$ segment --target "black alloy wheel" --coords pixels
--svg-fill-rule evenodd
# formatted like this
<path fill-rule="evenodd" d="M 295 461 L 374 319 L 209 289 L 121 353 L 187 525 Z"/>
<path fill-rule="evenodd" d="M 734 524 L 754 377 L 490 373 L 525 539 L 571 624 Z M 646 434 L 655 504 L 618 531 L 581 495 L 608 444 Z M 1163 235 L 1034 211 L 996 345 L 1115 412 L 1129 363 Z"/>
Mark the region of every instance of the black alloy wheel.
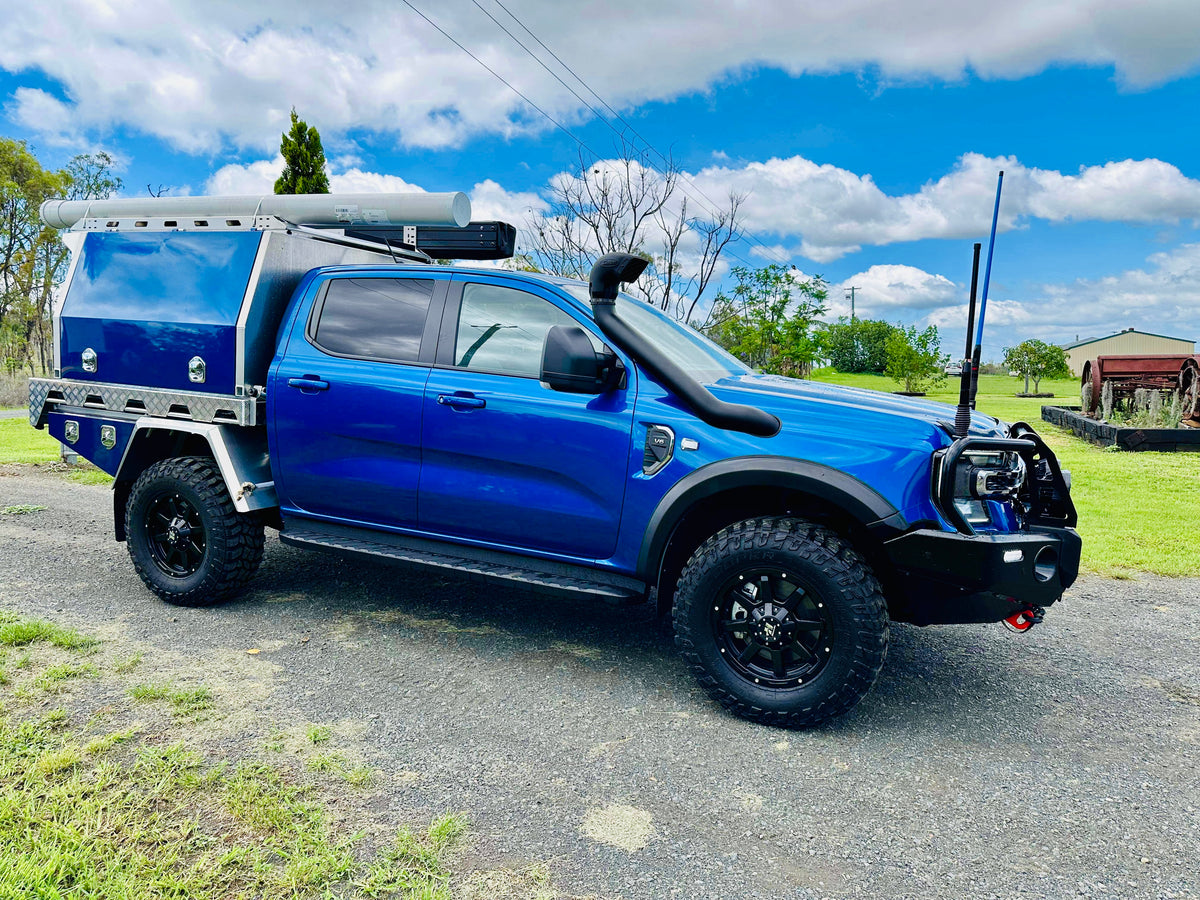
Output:
<path fill-rule="evenodd" d="M 153 560 L 162 572 L 172 577 L 181 578 L 192 575 L 198 571 L 203 562 L 206 549 L 206 536 L 202 518 L 198 510 L 178 493 L 167 491 L 149 500 L 145 522 L 146 536 Z"/>
<path fill-rule="evenodd" d="M 759 723 L 792 728 L 811 727 L 848 711 L 870 690 L 884 662 L 889 635 L 888 606 L 873 571 L 845 538 L 826 527 L 790 516 L 743 520 L 721 530 L 698 547 L 686 565 L 675 590 L 672 614 L 677 646 L 703 689 L 733 713 Z"/>
<path fill-rule="evenodd" d="M 216 462 L 210 457 L 180 457 L 163 460 L 146 468 L 131 487 L 125 511 L 128 550 L 139 576 L 150 590 L 169 603 L 184 606 L 203 606 L 220 602 L 240 592 L 257 569 L 264 551 L 263 522 L 253 513 L 238 513 Z"/>
<path fill-rule="evenodd" d="M 834 641 L 834 624 L 830 609 L 822 598 L 809 587 L 801 586 L 795 575 L 776 567 L 751 567 L 726 580 L 719 590 L 711 617 L 713 632 L 720 651 L 730 667 L 753 683 L 773 688 L 794 688 L 816 676 L 824 667 L 831 654 Z"/>

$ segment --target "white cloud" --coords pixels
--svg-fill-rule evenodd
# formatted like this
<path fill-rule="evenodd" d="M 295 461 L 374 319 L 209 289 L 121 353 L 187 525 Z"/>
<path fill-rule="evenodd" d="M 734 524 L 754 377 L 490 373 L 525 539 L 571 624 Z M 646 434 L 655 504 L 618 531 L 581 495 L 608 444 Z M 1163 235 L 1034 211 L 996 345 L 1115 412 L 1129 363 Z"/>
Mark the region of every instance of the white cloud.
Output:
<path fill-rule="evenodd" d="M 984 358 L 1000 359 L 1003 348 L 1032 337 L 1059 344 L 1114 333 L 1129 327 L 1191 340 L 1200 339 L 1196 311 L 1200 306 L 1200 244 L 1188 244 L 1150 257 L 1146 266 L 1097 279 L 1080 279 L 1067 283 L 1036 285 L 1022 291 L 1020 296 L 991 297 L 987 305 L 984 344 Z M 936 324 L 941 331 L 943 350 L 957 355 L 964 344 L 967 311 L 965 286 L 953 284 L 949 279 L 907 266 L 875 266 L 830 289 L 831 317 L 850 313 L 842 292 L 852 284 L 861 287 L 857 312 L 860 316 L 918 325 Z"/>
<path fill-rule="evenodd" d="M 281 155 L 272 160 L 261 160 L 245 164 L 229 164 L 220 168 L 208 179 L 205 189 L 205 195 L 254 195 L 272 193 L 275 181 L 279 178 L 284 167 L 284 161 Z"/>
<path fill-rule="evenodd" d="M 922 312 L 955 304 L 960 298 L 959 288 L 948 278 L 906 265 L 874 265 L 838 286 L 833 292 L 839 314 L 849 313 L 849 301 L 841 302 L 851 285 L 855 288 L 856 314 L 871 318 L 887 318 L 898 310 Z"/>
<path fill-rule="evenodd" d="M 934 238 L 957 239 L 986 235 L 990 225 L 998 169 L 1005 172 L 999 231 L 1012 230 L 1035 218 L 1053 222 L 1094 220 L 1142 223 L 1200 220 L 1200 181 L 1186 177 L 1177 167 L 1157 159 L 1129 160 L 1082 168 L 1075 174 L 1026 167 L 1013 157 L 988 157 L 970 152 L 962 157 L 952 171 L 911 194 L 890 196 L 878 187 L 870 176 L 796 157 L 749 163 L 739 168 L 710 167 L 695 175 L 696 184 L 710 196 L 732 189 L 747 196 L 742 211 L 745 224 L 753 232 L 799 237 L 796 252 L 821 264 L 869 246 Z"/>
<path fill-rule="evenodd" d="M 11 100 L 6 106 L 6 112 L 12 121 L 40 135 L 51 145 L 72 146 L 82 142 L 74 121 L 72 108 L 44 90 L 19 86 L 13 94 Z"/>
<path fill-rule="evenodd" d="M 11 72 L 38 71 L 63 85 L 75 128 L 86 132 L 120 125 L 161 137 L 188 153 L 213 152 L 228 144 L 261 150 L 273 148 L 293 103 L 330 138 L 355 128 L 394 135 L 402 145 L 444 148 L 486 131 L 503 135 L 550 126 L 501 83 L 410 10 L 386 0 L 367 0 L 343 6 L 274 0 L 235 4 L 226 0 L 187 0 L 150 4 L 126 0 L 56 0 L 10 5 L 0 22 L 0 67 Z M 950 3 L 943 0 L 859 0 L 838 4 L 817 0 L 695 4 L 694 0 L 609 0 L 600 11 L 547 0 L 515 0 L 508 6 L 618 110 L 703 89 L 721 78 L 762 65 L 795 74 L 861 71 L 869 67 L 886 79 L 960 79 L 968 69 L 988 78 L 1016 78 L 1059 64 L 1114 66 L 1123 83 L 1136 87 L 1154 84 L 1194 71 L 1200 61 L 1200 4 L 1187 0 L 1017 0 L 1007 5 Z M 568 125 L 586 112 L 578 99 L 520 49 L 473 4 L 421 4 L 433 20 L 545 110 Z M 637 23 L 614 39 L 604 32 L 610 22 Z M 40 98 L 15 99 L 20 121 Z M 498 6 L 488 8 L 516 34 L 521 30 Z"/>

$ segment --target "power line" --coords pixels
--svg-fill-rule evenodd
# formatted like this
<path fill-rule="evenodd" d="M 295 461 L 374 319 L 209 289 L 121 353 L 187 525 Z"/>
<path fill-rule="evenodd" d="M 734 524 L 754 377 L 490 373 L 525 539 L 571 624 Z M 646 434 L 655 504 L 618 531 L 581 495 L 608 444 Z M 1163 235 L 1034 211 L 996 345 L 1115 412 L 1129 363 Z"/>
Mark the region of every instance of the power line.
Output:
<path fill-rule="evenodd" d="M 496 0 L 497 5 L 556 61 L 590 94 L 648 148 L 662 160 L 667 168 L 674 168 L 674 164 L 643 137 L 617 112 L 518 18 L 500 2 Z M 626 136 L 616 129 L 606 117 L 572 87 L 477 0 L 472 0 L 473 4 L 586 108 L 622 140 L 629 140 Z M 710 205 L 706 212 L 719 217 L 721 213 L 716 204 L 701 191 L 684 172 L 676 169 L 677 173 L 701 195 Z M 750 262 L 726 248 L 730 256 L 748 266 Z M 682 188 L 683 194 L 703 206 L 702 202 Z M 741 233 L 757 244 L 756 239 L 747 232 Z M 600 159 L 599 155 L 587 147 L 596 159 Z"/>
<path fill-rule="evenodd" d="M 674 163 L 643 136 L 579 75 L 532 31 L 528 26 L 505 6 L 501 0 L 492 0 L 560 65 L 621 124 L 668 167 L 673 167 Z M 481 10 L 546 70 L 612 130 L 620 137 L 625 138 L 597 110 L 584 100 L 540 59 L 480 5 L 479 0 L 471 0 Z M 694 189 L 709 205 L 709 212 L 719 215 L 719 207 L 685 172 L 679 171 L 684 181 Z M 750 232 L 742 232 L 748 239 L 785 266 L 791 261 L 777 254 L 774 250 L 763 243 Z M 736 256 L 741 262 L 749 263 Z"/>
<path fill-rule="evenodd" d="M 494 70 L 417 8 L 408 0 L 401 0 L 407 6 L 461 50 L 471 57 L 482 67 L 545 118 L 578 144 L 594 154 L 592 150 L 578 137 L 506 80 Z"/>
<path fill-rule="evenodd" d="M 598 160 L 603 158 L 585 142 L 564 125 L 531 100 L 528 96 L 519 90 L 466 47 L 415 6 L 410 0 L 402 0 L 402 2 L 431 26 L 462 51 L 472 58 L 473 60 L 520 98 L 532 108 L 565 134 L 579 146 L 588 152 L 594 158 Z M 481 7 L 479 7 L 489 18 L 520 46 L 552 75 L 594 114 L 612 130 L 617 133 L 615 128 L 604 117 L 573 90 L 558 76 L 546 67 L 544 63 L 539 59 L 521 42 L 506 29 L 492 16 L 485 10 Z M 753 266 L 750 262 L 727 248 L 726 251 L 731 257 L 748 266 Z M 575 76 L 589 91 L 599 98 L 582 80 Z M 523 28 L 533 36 L 531 31 L 513 16 L 514 20 L 521 24 Z M 756 243 L 761 243 L 745 232 L 741 232 Z M 654 152 L 664 159 L 663 155 L 656 150 Z M 684 190 L 685 196 L 691 196 Z M 684 177 L 686 180 L 686 174 L 682 173 Z M 770 250 L 763 245 L 765 250 Z M 474 5 L 479 6 L 478 1 Z M 695 196 L 690 199 L 696 200 Z M 533 39 L 537 40 L 536 35 Z M 539 44 L 543 43 L 539 40 Z M 647 146 L 650 146 L 647 141 Z"/>

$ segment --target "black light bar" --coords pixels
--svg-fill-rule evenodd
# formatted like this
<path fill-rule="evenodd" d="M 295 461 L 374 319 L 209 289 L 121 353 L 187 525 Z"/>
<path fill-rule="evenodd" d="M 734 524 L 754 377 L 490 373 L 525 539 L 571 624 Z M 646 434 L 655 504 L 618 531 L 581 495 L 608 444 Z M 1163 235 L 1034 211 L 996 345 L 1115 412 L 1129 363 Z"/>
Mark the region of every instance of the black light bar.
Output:
<path fill-rule="evenodd" d="M 508 223 L 493 221 L 489 222 L 472 222 L 463 227 L 447 226 L 416 226 L 415 247 L 436 259 L 495 260 L 511 258 L 515 251 L 516 227 Z M 393 226 L 354 226 L 345 228 L 345 234 L 349 237 L 378 242 L 390 242 L 398 246 L 412 246 L 406 239 L 406 229 Z M 412 229 L 408 229 L 408 241 L 412 240 Z"/>

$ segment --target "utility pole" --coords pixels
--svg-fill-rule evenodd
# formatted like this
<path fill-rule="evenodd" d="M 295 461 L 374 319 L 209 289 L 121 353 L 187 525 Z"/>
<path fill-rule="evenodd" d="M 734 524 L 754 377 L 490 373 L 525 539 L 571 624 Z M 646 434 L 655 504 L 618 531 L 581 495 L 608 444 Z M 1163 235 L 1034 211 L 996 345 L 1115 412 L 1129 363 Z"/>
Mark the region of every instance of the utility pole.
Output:
<path fill-rule="evenodd" d="M 846 295 L 851 304 L 851 321 L 855 322 L 855 295 L 857 290 L 857 286 L 851 286 L 846 289 Z"/>

